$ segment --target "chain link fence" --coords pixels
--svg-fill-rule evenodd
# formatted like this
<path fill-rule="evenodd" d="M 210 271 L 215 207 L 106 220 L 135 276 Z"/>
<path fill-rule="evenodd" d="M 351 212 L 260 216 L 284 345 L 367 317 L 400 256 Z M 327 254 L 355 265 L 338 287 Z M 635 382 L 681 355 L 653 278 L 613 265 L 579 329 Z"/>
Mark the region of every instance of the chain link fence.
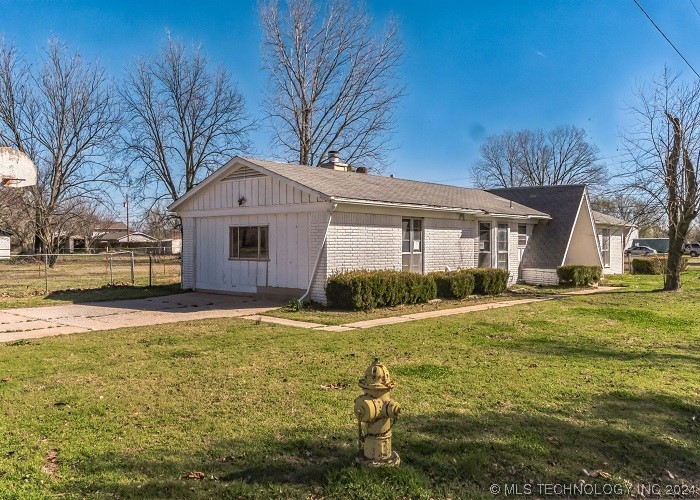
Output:
<path fill-rule="evenodd" d="M 148 286 L 180 283 L 180 259 L 178 255 L 143 255 L 129 251 L 123 252 L 92 254 L 53 254 L 13 255 L 0 261 L 0 295 L 7 297 L 18 297 L 30 295 L 46 294 L 57 291 L 88 289 L 95 289 L 111 285 L 125 285 Z"/>

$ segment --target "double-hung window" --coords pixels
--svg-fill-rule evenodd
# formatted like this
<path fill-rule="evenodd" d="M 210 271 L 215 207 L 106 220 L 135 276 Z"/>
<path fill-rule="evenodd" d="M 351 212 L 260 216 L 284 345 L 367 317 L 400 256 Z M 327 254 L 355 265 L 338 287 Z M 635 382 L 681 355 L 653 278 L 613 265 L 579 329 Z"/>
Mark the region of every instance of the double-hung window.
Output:
<path fill-rule="evenodd" d="M 235 226 L 229 228 L 229 260 L 268 260 L 269 256 L 269 226 Z"/>
<path fill-rule="evenodd" d="M 521 247 L 525 247 L 527 244 L 528 239 L 527 232 L 527 225 L 523 224 L 519 224 L 518 227 L 518 246 Z"/>
<path fill-rule="evenodd" d="M 609 268 L 610 266 L 610 240 L 611 238 L 610 233 L 610 229 L 603 229 L 601 236 L 601 255 L 603 262 L 604 267 Z"/>
<path fill-rule="evenodd" d="M 492 267 L 491 258 L 491 224 L 487 222 L 479 222 L 479 254 L 478 267 L 487 268 Z"/>
<path fill-rule="evenodd" d="M 508 235 L 509 231 L 508 224 L 498 224 L 497 229 L 497 268 L 508 270 Z"/>

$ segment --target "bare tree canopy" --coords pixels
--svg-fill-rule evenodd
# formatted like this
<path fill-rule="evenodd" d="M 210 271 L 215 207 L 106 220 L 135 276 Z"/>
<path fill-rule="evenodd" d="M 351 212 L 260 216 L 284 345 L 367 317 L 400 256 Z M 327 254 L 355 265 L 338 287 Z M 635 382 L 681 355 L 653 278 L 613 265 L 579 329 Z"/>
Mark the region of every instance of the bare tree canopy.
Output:
<path fill-rule="evenodd" d="M 124 137 L 129 162 L 129 172 L 134 179 L 137 192 L 150 201 L 152 205 L 176 200 L 231 157 L 248 149 L 248 133 L 253 126 L 245 111 L 243 97 L 222 66 L 210 71 L 207 58 L 199 47 L 188 50 L 182 41 L 175 40 L 169 36 L 157 57 L 137 60 L 127 72 L 125 84 L 121 92 L 129 125 Z"/>
<path fill-rule="evenodd" d="M 484 188 L 578 184 L 587 184 L 594 187 L 604 184 L 607 179 L 606 166 L 602 163 L 598 147 L 589 142 L 585 130 L 570 126 L 560 126 L 547 133 L 538 130 L 506 131 L 501 134 L 487 137 L 480 149 L 481 158 L 472 167 L 472 175 L 477 185 Z"/>
<path fill-rule="evenodd" d="M 636 123 L 622 138 L 623 147 L 626 158 L 627 173 L 623 178 L 628 189 L 665 214 L 668 223 L 669 251 L 664 290 L 678 290 L 681 286 L 682 251 L 690 227 L 699 210 L 698 169 L 700 162 L 700 82 L 686 83 L 667 69 L 652 81 L 637 88 L 635 92 L 635 104 L 629 109 Z"/>
<path fill-rule="evenodd" d="M 109 180 L 110 172 L 108 157 L 120 125 L 119 113 L 113 90 L 102 67 L 95 63 L 88 63 L 77 53 L 69 55 L 65 45 L 56 39 L 49 40 L 40 66 L 31 66 L 23 59 L 14 45 L 2 39 L 0 43 L 0 144 L 13 147 L 25 153 L 33 160 L 39 171 L 38 183 L 27 191 L 31 194 L 25 198 L 34 219 L 36 237 L 46 252 L 55 253 L 59 248 L 67 226 L 83 213 L 85 200 L 104 200 L 99 184 Z"/>
<path fill-rule="evenodd" d="M 290 160 L 305 165 L 318 165 L 330 150 L 339 150 L 344 161 L 376 168 L 386 164 L 390 137 L 393 130 L 394 110 L 405 89 L 398 83 L 397 70 L 402 57 L 402 51 L 397 23 L 391 20 L 380 35 L 373 33 L 373 19 L 366 11 L 349 0 L 331 0 L 322 7 L 312 0 L 287 0 L 282 7 L 279 1 L 272 0 L 261 7 L 264 67 L 269 71 L 267 112 L 275 132 L 274 142 Z"/>
<path fill-rule="evenodd" d="M 591 207 L 595 210 L 618 218 L 630 223 L 635 224 L 638 228 L 640 237 L 665 237 L 667 230 L 665 226 L 665 219 L 659 211 L 646 200 L 639 198 L 627 193 L 617 185 L 615 191 L 610 190 L 604 194 L 598 196 L 591 200 Z"/>

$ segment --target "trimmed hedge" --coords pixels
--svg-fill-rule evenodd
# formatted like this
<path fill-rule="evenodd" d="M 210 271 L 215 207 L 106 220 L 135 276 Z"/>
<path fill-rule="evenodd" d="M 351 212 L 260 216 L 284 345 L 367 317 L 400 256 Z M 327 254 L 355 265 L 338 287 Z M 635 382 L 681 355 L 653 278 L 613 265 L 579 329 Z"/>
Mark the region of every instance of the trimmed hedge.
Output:
<path fill-rule="evenodd" d="M 602 268 L 598 266 L 569 265 L 567 266 L 561 266 L 557 268 L 557 277 L 558 275 L 560 285 L 586 286 L 594 284 L 599 282 L 602 274 Z"/>
<path fill-rule="evenodd" d="M 474 292 L 475 282 L 475 278 L 473 273 L 466 269 L 446 272 L 433 272 L 428 275 L 435 280 L 437 287 L 437 296 L 441 298 L 450 299 L 462 299 L 470 295 Z"/>
<path fill-rule="evenodd" d="M 658 275 L 663 274 L 667 264 L 667 257 L 652 257 L 650 258 L 634 258 L 632 261 L 632 273 L 637 274 Z M 689 258 L 683 255 L 681 263 L 681 271 L 686 271 L 689 263 Z"/>
<path fill-rule="evenodd" d="M 437 297 L 437 287 L 434 279 L 430 276 L 414 273 L 386 270 L 378 271 L 352 271 L 331 276 L 328 281 L 326 288 L 326 297 L 332 306 L 343 309 L 364 310 L 370 310 L 377 307 L 384 307 L 405 304 L 424 303 Z"/>
<path fill-rule="evenodd" d="M 484 268 L 468 269 L 468 271 L 475 277 L 474 291 L 478 294 L 487 295 L 498 295 L 504 292 L 507 288 L 509 276 L 509 271 L 502 269 Z"/>

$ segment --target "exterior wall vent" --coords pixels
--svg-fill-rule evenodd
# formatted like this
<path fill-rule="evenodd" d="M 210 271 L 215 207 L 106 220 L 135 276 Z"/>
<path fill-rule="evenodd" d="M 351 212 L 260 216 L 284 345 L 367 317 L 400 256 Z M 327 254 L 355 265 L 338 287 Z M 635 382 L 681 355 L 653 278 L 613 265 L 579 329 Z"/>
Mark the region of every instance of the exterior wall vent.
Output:
<path fill-rule="evenodd" d="M 265 175 L 254 169 L 250 168 L 246 166 L 242 166 L 237 169 L 222 179 L 222 183 L 224 181 L 239 180 L 258 177 L 264 177 Z"/>

